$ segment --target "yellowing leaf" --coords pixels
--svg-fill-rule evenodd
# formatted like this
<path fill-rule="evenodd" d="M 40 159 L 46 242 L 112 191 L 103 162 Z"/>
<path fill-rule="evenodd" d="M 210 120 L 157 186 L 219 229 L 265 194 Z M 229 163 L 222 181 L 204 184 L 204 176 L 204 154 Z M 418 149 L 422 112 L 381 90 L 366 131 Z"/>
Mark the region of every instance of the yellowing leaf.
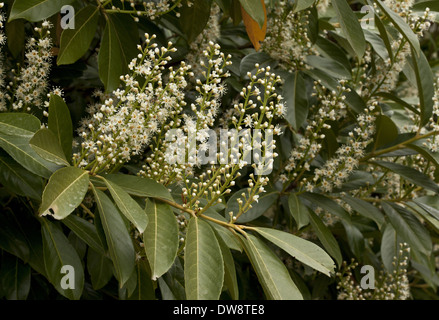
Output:
<path fill-rule="evenodd" d="M 259 25 L 245 10 L 241 5 L 241 12 L 245 27 L 250 40 L 252 43 L 256 51 L 258 51 L 260 47 L 260 41 L 263 41 L 265 38 L 267 27 L 267 14 L 265 5 L 264 0 L 261 0 L 262 5 L 264 10 L 264 23 L 262 29 Z"/>

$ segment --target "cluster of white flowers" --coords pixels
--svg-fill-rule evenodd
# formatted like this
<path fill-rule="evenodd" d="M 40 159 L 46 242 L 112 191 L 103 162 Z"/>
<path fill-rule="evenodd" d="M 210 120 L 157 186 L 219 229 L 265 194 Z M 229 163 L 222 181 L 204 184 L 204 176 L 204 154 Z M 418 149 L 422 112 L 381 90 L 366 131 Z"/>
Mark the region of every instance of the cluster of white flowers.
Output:
<path fill-rule="evenodd" d="M 171 59 L 168 53 L 176 51 L 169 42 L 168 47 L 157 48 L 157 44 L 151 41 L 156 37 L 145 34 L 146 40 L 146 47 L 138 46 L 140 53 L 129 63 L 130 74 L 120 77 L 125 85 L 125 89 L 116 89 L 113 93 L 113 97 L 108 98 L 98 109 L 92 107 L 90 111 L 95 111 L 90 118 L 84 121 L 85 126 L 79 135 L 83 139 L 80 152 L 73 154 L 73 161 L 77 166 L 91 170 L 92 172 L 107 171 L 130 160 L 131 156 L 139 154 L 145 146 L 149 145 L 152 136 L 161 130 L 162 123 L 180 113 L 184 104 L 184 89 L 187 85 L 185 78 L 189 68 L 186 64 L 182 63 L 178 69 L 168 68 L 167 80 L 165 84 L 163 73 L 167 64 Z"/>
<path fill-rule="evenodd" d="M 433 105 L 433 110 L 429 125 L 432 131 L 439 132 L 439 77 L 436 82 L 436 88 L 435 93 L 433 99 L 434 104 Z M 435 136 L 437 135 L 433 135 L 433 137 L 427 139 L 426 144 L 427 147 L 433 152 L 438 152 L 439 150 L 439 139 Z"/>
<path fill-rule="evenodd" d="M 50 36 L 50 29 L 52 26 L 50 22 L 44 21 L 41 28 L 39 27 L 35 27 L 35 31 L 39 33 L 39 38 L 30 38 L 26 46 L 26 54 L 25 52 L 26 61 L 24 67 L 18 72 L 17 81 L 17 87 L 15 91 L 15 100 L 12 105 L 13 110 L 23 110 L 28 112 L 31 111 L 33 106 L 37 107 L 41 109 L 45 107 L 45 100 L 48 84 L 48 77 L 50 69 L 52 43 Z"/>
<path fill-rule="evenodd" d="M 202 53 L 209 47 L 209 43 L 216 42 L 220 35 L 220 27 L 219 23 L 220 15 L 220 10 L 219 6 L 215 3 L 212 4 L 210 15 L 208 22 L 206 26 L 193 42 L 190 43 L 189 48 L 189 52 L 186 57 L 186 60 L 189 65 L 191 65 L 194 74 L 201 74 L 203 67 L 199 64 Z"/>
<path fill-rule="evenodd" d="M 310 11 L 305 11 L 293 12 L 293 5 L 288 1 L 281 1 L 276 6 L 270 15 L 267 23 L 270 27 L 267 32 L 266 38 L 262 43 L 262 50 L 270 55 L 274 59 L 278 60 L 286 70 L 294 70 L 300 67 L 308 67 L 305 63 L 305 58 L 309 55 L 318 55 L 317 51 L 313 46 L 308 34 L 309 15 Z"/>
<path fill-rule="evenodd" d="M 313 95 L 317 97 L 318 103 L 309 108 L 313 115 L 306 126 L 304 135 L 300 139 L 298 145 L 292 150 L 290 158 L 285 168 L 287 174 L 280 174 L 280 181 L 283 183 L 294 180 L 300 176 L 306 171 L 310 171 L 310 164 L 318 154 L 322 147 L 320 141 L 324 139 L 325 135 L 321 133 L 322 129 L 329 129 L 332 127 L 326 122 L 331 121 L 338 121 L 346 116 L 345 93 L 351 90 L 345 86 L 346 80 L 340 80 L 336 91 L 328 89 L 319 82 L 314 82 L 314 91 Z M 315 113 L 311 111 L 318 109 Z"/>
<path fill-rule="evenodd" d="M 410 288 L 407 273 L 408 262 L 410 250 L 407 243 L 401 243 L 397 255 L 393 259 L 393 272 L 381 271 L 380 272 L 375 282 L 375 289 L 364 289 L 357 283 L 356 283 L 353 275 L 353 271 L 359 264 L 353 261 L 348 266 L 345 260 L 343 263 L 343 271 L 336 274 L 340 279 L 336 288 L 339 290 L 338 299 L 341 300 L 406 300 L 410 298 Z"/>
<path fill-rule="evenodd" d="M 111 6 L 111 10 L 132 10 L 133 15 L 138 15 L 133 19 L 137 22 L 139 21 L 138 16 L 147 16 L 149 19 L 154 20 L 159 16 L 164 14 L 170 11 L 177 6 L 181 6 L 181 1 L 163 0 L 152 0 L 148 1 L 140 0 L 124 0 L 129 4 L 130 9 L 126 8 L 125 5 L 121 9 L 113 5 Z M 104 0 L 100 0 L 100 2 L 105 4 L 109 1 Z M 124 4 L 124 1 L 121 2 Z"/>
<path fill-rule="evenodd" d="M 365 109 L 365 113 L 358 115 L 357 120 L 358 125 L 353 131 L 349 132 L 348 142 L 342 146 L 338 148 L 336 152 L 337 156 L 332 158 L 326 162 L 322 168 L 315 169 L 313 178 L 311 182 L 306 182 L 305 178 L 302 183 L 307 183 L 305 187 L 307 191 L 313 191 L 316 187 L 325 192 L 331 192 L 334 187 L 339 188 L 358 165 L 360 160 L 364 155 L 364 151 L 368 144 L 372 141 L 372 137 L 375 132 L 375 124 L 376 116 L 373 114 L 377 103 L 373 103 L 369 108 Z"/>
<path fill-rule="evenodd" d="M 317 5 L 317 10 L 321 13 L 325 13 L 328 9 L 330 5 L 330 0 L 318 0 Z"/>

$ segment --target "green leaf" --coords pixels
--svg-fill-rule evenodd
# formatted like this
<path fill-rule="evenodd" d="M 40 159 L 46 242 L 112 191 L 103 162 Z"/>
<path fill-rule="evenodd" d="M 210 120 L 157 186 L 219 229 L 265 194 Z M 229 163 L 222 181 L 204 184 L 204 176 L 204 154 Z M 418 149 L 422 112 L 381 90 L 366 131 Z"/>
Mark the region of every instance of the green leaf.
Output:
<path fill-rule="evenodd" d="M 311 242 L 285 232 L 274 229 L 257 227 L 253 229 L 265 238 L 273 243 L 301 262 L 323 273 L 328 276 L 334 272 L 335 264 L 331 258 L 323 249 Z"/>
<path fill-rule="evenodd" d="M 104 287 L 110 280 L 113 276 L 112 263 L 110 259 L 101 253 L 97 252 L 90 248 L 87 254 L 87 268 L 89 275 L 90 273 L 91 281 L 94 290 L 98 290 Z"/>
<path fill-rule="evenodd" d="M 77 300 L 81 297 L 84 285 L 84 272 L 81 261 L 76 251 L 61 230 L 57 226 L 46 219 L 42 219 L 43 251 L 46 272 L 48 279 L 58 292 L 67 298 L 73 300 Z M 62 289 L 61 284 L 63 283 L 62 278 L 68 275 L 74 277 L 74 283 L 69 283 L 73 288 Z M 60 271 L 64 266 L 69 266 L 73 267 L 73 273 L 64 274 Z"/>
<path fill-rule="evenodd" d="M 189 43 L 193 42 L 197 37 L 204 29 L 208 22 L 210 15 L 212 0 L 205 0 L 203 1 L 191 1 L 192 5 L 189 7 L 186 0 L 183 3 L 183 5 L 180 9 L 180 16 L 179 20 L 181 29 L 187 37 Z"/>
<path fill-rule="evenodd" d="M 306 61 L 309 65 L 326 73 L 330 76 L 337 78 L 346 79 L 351 80 L 352 78 L 351 71 L 347 69 L 339 62 L 335 60 L 320 56 L 310 55 L 306 57 Z"/>
<path fill-rule="evenodd" d="M 256 21 L 261 29 L 262 29 L 265 21 L 265 17 L 264 8 L 262 2 L 259 0 L 239 0 L 240 3 L 243 9 L 250 15 L 252 19 Z"/>
<path fill-rule="evenodd" d="M 129 194 L 116 184 L 110 181 L 105 179 L 105 183 L 112 196 L 118 207 L 128 220 L 132 222 L 139 231 L 141 233 L 143 233 L 148 223 L 148 216 L 141 208 L 137 203 L 137 202 L 133 200 Z"/>
<path fill-rule="evenodd" d="M 328 252 L 336 261 L 338 266 L 340 267 L 342 262 L 342 255 L 337 241 L 334 237 L 330 230 L 325 226 L 321 220 L 315 213 L 310 210 L 307 211 L 309 215 L 311 224 L 318 238 Z"/>
<path fill-rule="evenodd" d="M 388 117 L 384 115 L 379 115 L 376 120 L 376 131 L 374 140 L 375 140 L 374 146 L 374 150 L 375 150 L 392 142 L 398 137 L 398 129 L 393 121 Z"/>
<path fill-rule="evenodd" d="M 63 219 L 69 215 L 74 209 L 80 205 L 88 189 L 89 181 L 88 172 L 75 167 L 66 167 L 55 172 L 50 178 L 43 193 L 42 202 L 39 211 L 40 215 L 51 215 L 56 219 Z"/>
<path fill-rule="evenodd" d="M 43 128 L 36 132 L 34 136 L 30 139 L 29 143 L 32 148 L 44 159 L 55 164 L 63 166 L 68 166 L 69 164 L 65 157 L 62 149 L 58 142 L 57 137 L 53 134 L 51 130 Z"/>
<path fill-rule="evenodd" d="M 345 69 L 350 70 L 351 68 L 350 62 L 346 54 L 339 45 L 335 43 L 335 42 L 323 37 L 319 36 L 318 36 L 316 40 L 316 42 L 317 48 L 322 55 L 327 58 L 337 61 L 345 67 Z"/>
<path fill-rule="evenodd" d="M 395 27 L 402 35 L 411 45 L 411 46 L 415 51 L 418 56 L 421 52 L 420 44 L 417 36 L 412 30 L 408 24 L 396 13 L 385 5 L 383 3 L 381 0 L 373 0 L 378 6 L 381 11 L 384 12 L 389 19 Z M 370 4 L 372 2 L 368 1 Z M 342 1 L 344 0 L 337 0 Z"/>
<path fill-rule="evenodd" d="M 105 246 L 102 242 L 97 232 L 95 225 L 80 217 L 75 215 L 69 215 L 61 221 L 91 248 L 98 253 L 105 254 Z"/>
<path fill-rule="evenodd" d="M 145 246 L 145 251 L 151 268 L 152 280 L 155 280 L 167 272 L 174 262 L 177 253 L 179 241 L 179 230 L 177 220 L 171 208 L 166 204 L 155 201 L 147 201 L 146 203 L 145 210 L 148 216 L 149 222 L 145 230 L 143 238 Z"/>
<path fill-rule="evenodd" d="M 416 81 L 418 89 L 418 95 L 420 100 L 421 120 L 420 126 L 425 126 L 429 122 L 432 115 L 434 102 L 433 103 L 433 98 L 435 93 L 435 89 L 434 85 L 435 81 L 432 70 L 427 59 L 425 55 L 422 51 L 417 55 L 412 48 L 412 58 L 413 66 L 416 77 Z"/>
<path fill-rule="evenodd" d="M 384 217 L 380 210 L 373 205 L 363 200 L 346 195 L 342 197 L 343 202 L 344 201 L 349 205 L 350 205 L 352 209 L 360 214 L 365 217 L 371 219 L 376 222 L 379 228 L 381 229 L 382 225 L 386 222 L 385 221 Z"/>
<path fill-rule="evenodd" d="M 45 19 L 57 13 L 61 10 L 62 6 L 72 4 L 75 0 L 15 0 L 12 6 L 8 22 L 19 18 L 23 18 L 29 21 L 34 22 L 40 21 Z"/>
<path fill-rule="evenodd" d="M 241 77 L 247 77 L 247 73 L 249 72 L 253 74 L 257 71 L 256 70 L 255 64 L 259 64 L 260 68 L 269 66 L 273 66 L 275 62 L 269 55 L 263 52 L 255 52 L 257 53 L 252 53 L 245 56 L 241 61 L 239 67 L 239 69 Z"/>
<path fill-rule="evenodd" d="M 94 36 L 99 19 L 99 14 L 100 12 L 98 7 L 92 5 L 88 5 L 80 10 L 75 16 L 75 29 L 64 29 L 61 35 L 60 48 L 57 60 L 57 65 L 69 64 L 74 63 L 86 53 L 89 48 Z"/>
<path fill-rule="evenodd" d="M 318 206 L 323 209 L 334 215 L 335 215 L 348 222 L 352 219 L 351 218 L 348 212 L 333 200 L 321 194 L 315 193 L 305 192 L 299 196 L 307 200 L 309 203 L 308 207 L 312 208 Z"/>
<path fill-rule="evenodd" d="M 410 244 L 411 247 L 416 250 L 428 255 L 431 253 L 432 248 L 432 244 L 430 236 L 428 232 L 419 221 L 419 220 L 415 218 L 411 212 L 406 209 L 402 207 L 397 205 L 393 205 L 383 202 L 382 205 L 385 212 L 395 230 L 402 240 Z"/>
<path fill-rule="evenodd" d="M 208 223 L 198 218 L 191 218 L 187 229 L 185 253 L 184 274 L 186 297 L 190 300 L 215 300 L 219 299 L 224 279 L 224 263 L 220 247 L 213 231 Z"/>
<path fill-rule="evenodd" d="M 106 15 L 107 23 L 104 31 L 98 56 L 99 76 L 104 85 L 107 92 L 111 92 L 120 86 L 120 76 L 128 72 L 128 65 L 138 52 L 136 48 L 138 41 L 137 25 L 130 16 L 122 14 L 112 14 L 110 15 Z"/>
<path fill-rule="evenodd" d="M 366 41 L 370 43 L 372 47 L 377 54 L 383 61 L 387 61 L 388 58 L 389 60 L 389 54 L 388 49 L 385 42 L 382 38 L 381 36 L 376 33 L 366 29 L 362 31 L 364 32 Z"/>
<path fill-rule="evenodd" d="M 2 257 L 2 263 L 0 271 L 0 286 L 7 300 L 26 300 L 29 293 L 31 282 L 31 269 L 28 264 L 24 264 L 16 257 L 11 256 L 4 254 Z"/>
<path fill-rule="evenodd" d="M 268 299 L 273 300 L 302 300 L 303 298 L 301 293 L 291 278 L 286 267 L 270 248 L 259 239 L 249 234 L 248 233 L 246 238 L 241 237 L 243 245 L 261 284 Z"/>
<path fill-rule="evenodd" d="M 432 11 L 434 11 L 439 12 L 439 2 L 435 0 L 427 0 L 429 1 L 425 1 L 419 2 L 414 4 L 411 9 L 414 11 L 419 11 L 424 12 L 426 8 L 428 8 Z"/>
<path fill-rule="evenodd" d="M 218 236 L 222 239 L 227 246 L 228 248 L 242 252 L 242 248 L 240 243 L 234 235 L 230 230 L 221 226 L 214 222 L 210 221 L 207 221 L 216 232 Z M 227 222 L 227 221 L 223 216 L 218 213 L 207 210 L 204 215 L 210 216 L 214 218 L 222 221 Z M 217 213 L 215 214 L 212 213 Z"/>
<path fill-rule="evenodd" d="M 286 119 L 297 132 L 307 118 L 309 109 L 308 107 L 308 103 L 306 87 L 305 83 L 299 72 L 295 72 L 287 77 L 284 84 L 283 89 L 283 95 L 285 99 L 287 110 L 285 117 Z"/>
<path fill-rule="evenodd" d="M 153 198 L 163 199 L 167 200 L 174 201 L 170 193 L 166 187 L 152 179 L 139 177 L 138 176 L 123 174 L 109 174 L 104 177 L 108 180 L 116 184 L 129 194 L 135 196 Z"/>
<path fill-rule="evenodd" d="M 309 223 L 309 218 L 307 213 L 307 209 L 301 201 L 299 197 L 294 193 L 292 193 L 288 198 L 288 205 L 291 216 L 292 215 L 296 222 L 298 229 L 300 229 L 304 226 L 308 225 Z"/>
<path fill-rule="evenodd" d="M 278 196 L 278 192 L 270 192 L 272 193 L 267 193 L 260 197 L 257 202 L 253 202 L 251 208 L 240 216 L 236 221 L 240 223 L 245 223 L 256 219 L 262 215 L 273 205 L 276 200 Z M 237 192 L 228 200 L 226 209 L 226 213 L 233 212 L 235 216 L 239 211 L 239 205 L 237 201 L 238 198 L 242 198 L 242 193 L 245 193 L 247 198 L 249 197 L 248 188 L 244 188 Z"/>
<path fill-rule="evenodd" d="M 30 114 L 24 113 L 0 113 L 0 134 L 16 136 L 31 137 L 35 132 L 41 128 L 41 124 L 39 120 L 34 116 Z"/>
<path fill-rule="evenodd" d="M 353 254 L 359 259 L 363 256 L 365 247 L 365 239 L 363 235 L 359 229 L 354 225 L 345 221 L 341 221 L 345 229 L 346 233 L 347 240 L 349 245 L 349 247 Z"/>
<path fill-rule="evenodd" d="M 0 134 L 0 147 L 4 149 L 13 159 L 25 168 L 35 174 L 41 176 L 45 178 L 49 178 L 53 172 L 60 168 L 59 166 L 44 159 L 37 154 L 32 148 L 29 144 L 30 137 L 10 136 Z"/>
<path fill-rule="evenodd" d="M 435 192 L 439 192 L 439 186 L 426 175 L 413 168 L 405 166 L 400 164 L 388 162 L 380 161 L 374 161 L 374 163 L 393 172 L 398 174 L 405 179 L 414 184 L 424 188 Z"/>
<path fill-rule="evenodd" d="M 296 0 L 295 2 L 295 6 L 293 10 L 293 12 L 296 12 L 301 11 L 310 7 L 314 4 L 315 0 Z"/>
<path fill-rule="evenodd" d="M 155 300 L 155 295 L 154 286 L 147 268 L 146 262 L 142 260 L 138 260 L 136 268 L 137 276 L 136 278 L 137 282 L 136 287 L 133 293 L 129 296 L 129 300 Z"/>
<path fill-rule="evenodd" d="M 346 0 L 333 0 L 332 3 L 340 23 L 340 26 L 343 32 L 356 54 L 358 59 L 362 58 L 365 52 L 366 47 L 366 43 L 363 31 L 357 17 L 352 10 Z"/>
<path fill-rule="evenodd" d="M 439 167 L 439 152 L 435 152 L 431 151 L 429 147 L 424 145 L 425 142 L 426 144 L 426 140 L 418 140 L 406 145 L 408 147 L 416 151 L 420 154 L 426 159 L 430 161 L 437 167 Z"/>
<path fill-rule="evenodd" d="M 239 298 L 239 291 L 236 274 L 236 271 L 233 257 L 228 247 L 224 241 L 223 241 L 221 235 L 220 237 L 216 231 L 216 237 L 220 246 L 222 255 L 224 262 L 224 283 L 227 287 L 232 299 L 237 301 Z"/>
<path fill-rule="evenodd" d="M 394 257 L 398 257 L 399 253 L 400 245 L 402 243 L 401 239 L 397 234 L 391 224 L 387 224 L 382 235 L 381 244 L 381 258 L 385 267 L 388 272 L 392 273 L 395 269 L 395 265 L 393 265 Z"/>
<path fill-rule="evenodd" d="M 30 172 L 25 169 L 11 158 L 7 156 L 0 156 L 0 183 L 6 188 L 12 192 L 23 196 L 27 196 L 34 199 L 41 200 L 41 196 L 43 189 L 42 179 Z"/>
<path fill-rule="evenodd" d="M 69 109 L 68 107 L 62 98 L 56 95 L 52 94 L 50 97 L 49 105 L 48 128 L 54 133 L 57 138 L 59 144 L 62 148 L 66 159 L 70 160 L 72 156 L 72 149 L 73 131 L 72 122 Z"/>
<path fill-rule="evenodd" d="M 133 243 L 121 215 L 116 207 L 110 199 L 105 193 L 93 187 L 93 190 L 99 213 L 99 217 L 101 221 L 103 230 L 104 230 L 108 246 L 110 256 L 113 262 L 115 275 L 119 282 L 120 288 L 127 282 L 134 270 L 135 266 L 135 253 Z"/>
<path fill-rule="evenodd" d="M 14 58 L 18 58 L 20 53 L 24 50 L 25 46 L 25 27 L 24 20 L 15 20 L 6 24 L 6 36 L 9 50 Z"/>

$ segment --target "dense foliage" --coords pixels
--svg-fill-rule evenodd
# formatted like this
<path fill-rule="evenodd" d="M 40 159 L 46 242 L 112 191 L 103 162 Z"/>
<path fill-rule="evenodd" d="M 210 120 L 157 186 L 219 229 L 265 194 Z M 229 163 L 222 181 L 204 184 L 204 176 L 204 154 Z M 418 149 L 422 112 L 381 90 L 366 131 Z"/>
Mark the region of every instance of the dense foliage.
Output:
<path fill-rule="evenodd" d="M 146 0 L 9 0 L 1 8 L 0 157 L 0 298 L 9 299 L 439 299 L 439 200 L 439 132 L 438 1 L 388 0 Z M 364 286 L 363 266 L 375 271 L 374 288 Z"/>

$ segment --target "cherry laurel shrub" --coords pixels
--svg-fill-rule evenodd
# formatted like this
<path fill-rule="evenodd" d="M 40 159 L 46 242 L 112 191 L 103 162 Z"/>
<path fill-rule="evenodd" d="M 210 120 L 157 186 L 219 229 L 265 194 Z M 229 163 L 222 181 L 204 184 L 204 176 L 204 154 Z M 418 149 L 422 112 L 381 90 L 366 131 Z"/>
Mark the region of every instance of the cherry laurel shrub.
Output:
<path fill-rule="evenodd" d="M 1 5 L 0 156 L 0 298 L 8 299 L 355 299 L 438 299 L 439 237 L 439 139 L 438 21 L 439 7 L 437 1 L 389 0 L 339 0 L 243 1 L 239 0 L 67 1 L 10 0 Z"/>

